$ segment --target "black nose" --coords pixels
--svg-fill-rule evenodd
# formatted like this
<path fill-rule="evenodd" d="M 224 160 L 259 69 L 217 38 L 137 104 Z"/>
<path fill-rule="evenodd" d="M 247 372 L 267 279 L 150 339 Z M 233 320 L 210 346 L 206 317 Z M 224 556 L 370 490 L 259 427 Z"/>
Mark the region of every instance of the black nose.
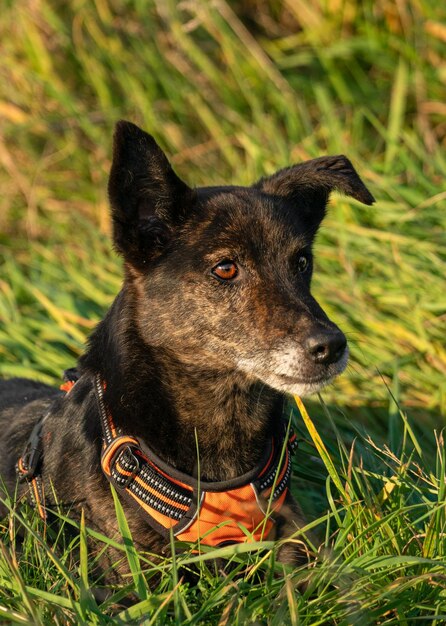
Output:
<path fill-rule="evenodd" d="M 345 336 L 341 331 L 332 331 L 330 332 L 320 332 L 310 336 L 306 340 L 304 346 L 311 359 L 317 363 L 329 364 L 338 361 L 344 353 L 347 343 Z"/>

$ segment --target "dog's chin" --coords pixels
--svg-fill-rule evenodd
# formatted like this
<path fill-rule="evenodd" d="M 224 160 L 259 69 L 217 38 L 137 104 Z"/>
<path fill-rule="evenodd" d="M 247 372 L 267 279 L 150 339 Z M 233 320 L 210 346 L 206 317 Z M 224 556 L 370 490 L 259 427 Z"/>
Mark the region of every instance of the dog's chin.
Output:
<path fill-rule="evenodd" d="M 337 362 L 332 363 L 325 367 L 323 372 L 315 375 L 308 375 L 304 372 L 295 375 L 292 371 L 286 374 L 275 372 L 256 371 L 257 377 L 263 382 L 269 386 L 283 393 L 300 396 L 304 397 L 317 392 L 330 383 L 345 370 L 348 360 L 349 352 L 347 348 L 342 356 Z"/>

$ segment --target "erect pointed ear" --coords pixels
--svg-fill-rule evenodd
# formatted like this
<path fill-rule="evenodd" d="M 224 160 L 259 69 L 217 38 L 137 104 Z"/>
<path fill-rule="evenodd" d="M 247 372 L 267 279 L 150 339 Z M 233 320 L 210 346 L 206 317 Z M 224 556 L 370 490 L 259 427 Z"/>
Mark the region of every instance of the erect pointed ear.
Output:
<path fill-rule="evenodd" d="M 115 247 L 129 262 L 136 266 L 142 267 L 161 250 L 170 237 L 175 227 L 186 213 L 192 202 L 194 192 L 176 176 L 165 155 L 152 136 L 130 122 L 120 121 L 116 126 L 114 137 L 113 158 L 108 187 L 109 197 L 111 204 Z"/>
<path fill-rule="evenodd" d="M 322 157 L 283 169 L 269 177 L 260 180 L 255 187 L 268 194 L 285 198 L 295 205 L 297 210 L 305 220 L 310 230 L 316 231 L 324 216 L 330 193 L 334 190 L 340 191 L 367 205 L 373 204 L 375 200 L 360 178 L 349 160 L 342 155 L 327 157 Z"/>

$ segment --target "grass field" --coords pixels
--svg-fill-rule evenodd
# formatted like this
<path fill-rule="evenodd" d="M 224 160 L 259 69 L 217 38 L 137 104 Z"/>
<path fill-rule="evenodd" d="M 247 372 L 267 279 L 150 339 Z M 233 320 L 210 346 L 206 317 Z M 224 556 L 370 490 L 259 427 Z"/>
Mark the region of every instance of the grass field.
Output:
<path fill-rule="evenodd" d="M 225 578 L 214 574 L 207 554 L 197 558 L 189 549 L 159 566 L 127 546 L 122 555 L 133 565 L 129 586 L 140 599 L 133 607 L 115 612 L 112 600 L 98 604 L 90 592 L 94 565 L 88 557 L 87 530 L 81 525 L 71 546 L 61 534 L 46 536 L 32 512 L 19 508 L 0 524 L 0 623 L 278 624 L 441 624 L 446 622 L 445 455 L 441 431 L 446 421 L 446 156 L 446 9 L 436 0 L 306 2 L 302 0 L 183 1 L 163 0 L 65 0 L 6 1 L 0 17 L 0 376 L 24 375 L 57 385 L 62 370 L 75 364 L 87 336 L 120 288 L 120 262 L 111 250 L 106 192 L 113 125 L 119 118 L 131 119 L 153 134 L 171 157 L 176 170 L 189 184 L 246 183 L 291 163 L 326 154 L 346 153 L 378 201 L 368 208 L 336 195 L 317 242 L 314 294 L 348 335 L 352 357 L 348 371 L 320 397 L 305 401 L 313 422 L 307 427 L 295 410 L 295 423 L 303 442 L 295 462 L 294 490 L 318 539 L 312 549 L 320 555 L 314 568 L 275 576 L 274 545 L 253 546 L 246 552 L 223 549 L 236 566 Z M 186 587 L 178 577 L 178 567 L 198 560 L 203 573 L 198 587 Z M 29 530 L 23 548 L 18 550 L 16 532 L 23 526 Z M 157 574 L 161 577 L 154 592 L 145 583 Z M 306 592 L 298 585 L 308 577 Z"/>

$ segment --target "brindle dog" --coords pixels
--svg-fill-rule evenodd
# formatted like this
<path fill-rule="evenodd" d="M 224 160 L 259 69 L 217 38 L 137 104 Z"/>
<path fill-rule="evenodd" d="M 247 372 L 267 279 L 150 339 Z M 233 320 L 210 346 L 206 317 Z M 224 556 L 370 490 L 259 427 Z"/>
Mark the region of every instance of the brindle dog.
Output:
<path fill-rule="evenodd" d="M 0 382 L 0 475 L 11 494 L 17 486 L 15 466 L 36 421 L 51 407 L 43 426 L 43 451 L 42 478 L 48 495 L 54 488 L 59 501 L 70 506 L 72 513 L 84 508 L 87 523 L 110 536 L 119 535 L 110 488 L 100 466 L 102 439 L 99 412 L 92 383 L 96 374 L 107 382 L 105 400 L 122 431 L 146 441 L 163 461 L 191 476 L 197 469 L 197 432 L 202 481 L 225 481 L 244 474 L 259 462 L 266 444 L 279 427 L 285 393 L 303 395 L 317 391 L 343 371 L 349 358 L 346 338 L 311 295 L 312 245 L 332 190 L 338 190 L 368 205 L 375 201 L 345 156 L 322 157 L 284 169 L 248 187 L 223 186 L 192 189 L 178 178 L 155 140 L 129 121 L 117 123 L 109 187 L 115 248 L 124 260 L 124 285 L 105 317 L 92 334 L 87 349 L 77 365 L 81 377 L 68 396 L 45 385 L 22 379 Z M 151 552 L 162 553 L 167 541 L 152 529 L 136 506 L 123 500 L 128 522 L 136 543 Z M 295 530 L 297 517 L 284 520 L 296 508 L 289 497 L 285 514 L 276 526 L 280 537 Z M 28 488 L 21 482 L 19 496 Z"/>

